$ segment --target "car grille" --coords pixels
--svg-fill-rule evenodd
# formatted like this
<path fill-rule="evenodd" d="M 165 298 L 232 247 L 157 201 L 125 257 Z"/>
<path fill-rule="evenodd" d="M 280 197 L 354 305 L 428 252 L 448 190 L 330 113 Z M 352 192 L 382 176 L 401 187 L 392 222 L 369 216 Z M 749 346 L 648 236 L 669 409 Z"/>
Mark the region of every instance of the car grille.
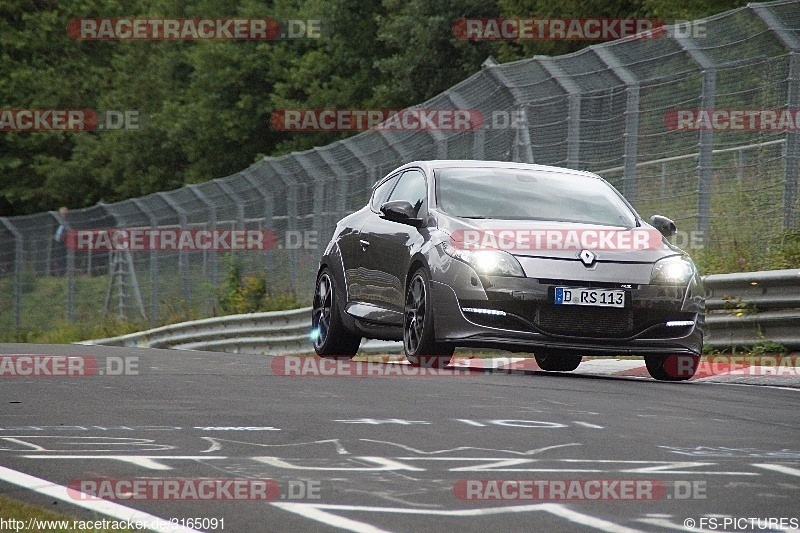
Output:
<path fill-rule="evenodd" d="M 635 333 L 636 327 L 633 309 L 601 308 L 594 308 L 587 306 L 563 306 L 537 305 L 532 322 L 546 332 L 561 335 L 596 337 L 627 337 Z"/>
<path fill-rule="evenodd" d="M 602 338 L 613 339 L 633 337 L 654 326 L 662 326 L 648 331 L 643 338 L 671 338 L 687 335 L 693 327 L 666 327 L 665 322 L 673 320 L 694 320 L 696 315 L 671 309 L 638 307 L 618 308 L 604 308 L 588 306 L 571 306 L 542 303 L 505 301 L 501 304 L 495 301 L 490 308 L 501 309 L 511 314 L 504 316 L 469 314 L 468 318 L 473 322 L 489 327 L 528 332 L 538 330 L 546 334 L 557 336 Z M 481 303 L 475 302 L 470 305 L 480 307 Z"/>

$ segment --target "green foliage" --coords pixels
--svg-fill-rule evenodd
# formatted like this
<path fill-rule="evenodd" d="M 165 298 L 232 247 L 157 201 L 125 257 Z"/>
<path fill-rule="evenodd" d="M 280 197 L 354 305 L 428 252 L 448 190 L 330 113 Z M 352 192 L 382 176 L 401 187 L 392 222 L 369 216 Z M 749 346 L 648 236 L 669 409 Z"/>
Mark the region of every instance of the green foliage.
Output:
<path fill-rule="evenodd" d="M 800 230 L 795 229 L 783 232 L 772 239 L 768 248 L 767 254 L 771 268 L 778 269 L 800 268 Z"/>
<path fill-rule="evenodd" d="M 771 354 L 785 354 L 789 351 L 783 344 L 767 340 L 764 340 L 753 346 L 749 351 L 750 354 L 758 355 Z"/>
<path fill-rule="evenodd" d="M 5 520 L 13 519 L 27 523 L 34 520 L 43 521 L 51 521 L 46 531 L 54 533 L 91 533 L 128 532 L 133 530 L 126 527 L 110 528 L 83 528 L 71 527 L 75 521 L 79 525 L 97 525 L 96 522 L 101 521 L 104 517 L 93 513 L 88 519 L 60 513 L 56 513 L 44 507 L 21 502 L 4 496 L 0 496 L 0 515 Z M 69 524 L 69 527 L 59 527 L 64 523 Z"/>
<path fill-rule="evenodd" d="M 119 321 L 115 319 L 102 320 L 101 322 L 83 320 L 72 322 L 62 319 L 56 321 L 46 328 L 29 329 L 19 328 L 13 328 L 0 334 L 0 342 L 19 343 L 65 344 L 87 340 L 112 337 L 140 331 L 146 328 L 142 323 L 127 321 Z"/>
<path fill-rule="evenodd" d="M 759 325 L 756 334 L 759 341 L 747 351 L 752 355 L 775 354 L 784 354 L 788 353 L 788 349 L 780 343 L 766 339 L 764 333 Z"/>
<path fill-rule="evenodd" d="M 785 231 L 772 238 L 764 239 L 762 234 L 750 234 L 746 226 L 740 226 L 730 240 L 722 243 L 712 243 L 705 248 L 697 250 L 690 250 L 692 257 L 699 269 L 704 275 L 721 273 L 800 268 L 800 231 L 796 230 Z"/>
<path fill-rule="evenodd" d="M 220 288 L 217 300 L 221 311 L 227 314 L 234 313 L 233 308 L 240 298 L 240 294 L 242 289 L 241 282 L 241 263 L 235 255 L 226 253 L 223 257 L 223 262 L 225 269 L 225 280 Z"/>
<path fill-rule="evenodd" d="M 345 132 L 277 132 L 269 126 L 273 110 L 288 108 L 402 108 L 422 102 L 479 71 L 481 63 L 490 55 L 504 61 L 576 51 L 590 43 L 578 41 L 477 42 L 461 40 L 452 33 L 453 22 L 462 17 L 655 17 L 667 21 L 701 17 L 745 4 L 732 0 L 713 3 L 678 0 L 629 0 L 613 3 L 602 0 L 367 0 L 196 0 L 188 4 L 158 0 L 85 0 L 69 2 L 10 0 L 0 4 L 0 104 L 3 108 L 125 110 L 138 111 L 142 125 L 139 130 L 78 132 L 4 132 L 0 137 L 0 216 L 28 214 L 67 205 L 74 208 L 135 197 L 234 174 L 264 155 L 277 155 L 333 142 L 352 134 Z M 249 41 L 77 41 L 67 35 L 66 26 L 70 18 L 95 17 L 259 17 L 324 21 L 324 38 L 265 42 Z"/>
<path fill-rule="evenodd" d="M 23 294 L 35 292 L 38 285 L 39 278 L 37 274 L 34 269 L 29 267 L 24 269 L 22 273 L 22 277 L 21 281 L 22 285 L 22 290 Z"/>
<path fill-rule="evenodd" d="M 223 259 L 226 270 L 225 279 L 218 292 L 217 302 L 221 311 L 226 314 L 236 314 L 293 309 L 303 307 L 303 303 L 296 300 L 293 295 L 284 293 L 272 294 L 269 287 L 265 274 L 260 272 L 243 276 L 241 262 L 234 254 L 226 254 Z"/>

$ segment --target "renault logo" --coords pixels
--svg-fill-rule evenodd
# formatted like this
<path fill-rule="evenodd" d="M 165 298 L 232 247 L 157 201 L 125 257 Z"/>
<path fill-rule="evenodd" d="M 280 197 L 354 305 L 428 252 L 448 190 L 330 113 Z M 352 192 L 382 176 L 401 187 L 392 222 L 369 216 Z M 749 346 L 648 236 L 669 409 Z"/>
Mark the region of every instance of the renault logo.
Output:
<path fill-rule="evenodd" d="M 588 250 L 582 250 L 579 255 L 579 257 L 583 264 L 587 267 L 591 266 L 596 260 L 596 255 L 592 252 Z"/>

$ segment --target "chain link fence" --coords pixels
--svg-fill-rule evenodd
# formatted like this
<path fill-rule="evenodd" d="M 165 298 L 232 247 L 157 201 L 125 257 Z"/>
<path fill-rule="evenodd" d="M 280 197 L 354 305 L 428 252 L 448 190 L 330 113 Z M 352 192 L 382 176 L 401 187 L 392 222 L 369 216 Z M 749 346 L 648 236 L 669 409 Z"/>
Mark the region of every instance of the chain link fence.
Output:
<path fill-rule="evenodd" d="M 684 25 L 669 26 L 666 33 L 652 38 L 632 38 L 596 45 L 566 56 L 535 58 L 499 65 L 490 58 L 476 74 L 418 107 L 422 109 L 467 109 L 480 111 L 486 121 L 476 130 L 400 131 L 370 130 L 331 145 L 276 158 L 267 158 L 231 176 L 130 200 L 69 211 L 66 222 L 70 229 L 123 228 L 198 230 L 271 230 L 278 240 L 270 251 L 236 253 L 244 272 L 265 272 L 272 293 L 292 293 L 302 302 L 310 301 L 318 258 L 338 219 L 365 205 L 372 183 L 399 165 L 417 159 L 486 159 L 550 164 L 598 172 L 619 189 L 644 217 L 657 213 L 671 217 L 686 234 L 684 245 L 718 249 L 755 246 L 797 224 L 800 127 L 681 128 L 673 121 L 679 111 L 756 110 L 797 111 L 800 107 L 800 1 L 759 3 Z M 114 252 L 73 249 L 53 239 L 62 220 L 57 211 L 27 216 L 0 218 L 0 330 L 45 327 L 59 320 L 95 321 L 108 314 L 155 325 L 180 316 L 203 317 L 217 313 L 216 289 L 225 276 L 224 250 Z"/>

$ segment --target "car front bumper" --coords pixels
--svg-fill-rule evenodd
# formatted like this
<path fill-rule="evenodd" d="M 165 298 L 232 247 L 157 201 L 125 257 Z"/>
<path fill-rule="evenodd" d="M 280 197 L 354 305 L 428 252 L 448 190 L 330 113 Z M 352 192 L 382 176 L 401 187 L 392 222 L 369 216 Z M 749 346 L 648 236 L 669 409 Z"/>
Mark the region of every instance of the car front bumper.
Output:
<path fill-rule="evenodd" d="M 451 264 L 446 273 L 433 280 L 431 285 L 437 341 L 464 347 L 484 347 L 515 351 L 556 350 L 599 355 L 700 354 L 702 347 L 705 328 L 702 288 L 693 281 L 688 287 L 674 287 L 643 284 L 626 284 L 580 280 L 560 280 L 529 278 L 483 278 L 477 281 L 470 267 L 455 266 Z M 625 290 L 625 308 L 610 308 L 589 306 L 555 305 L 553 295 L 556 286 L 610 288 Z"/>

